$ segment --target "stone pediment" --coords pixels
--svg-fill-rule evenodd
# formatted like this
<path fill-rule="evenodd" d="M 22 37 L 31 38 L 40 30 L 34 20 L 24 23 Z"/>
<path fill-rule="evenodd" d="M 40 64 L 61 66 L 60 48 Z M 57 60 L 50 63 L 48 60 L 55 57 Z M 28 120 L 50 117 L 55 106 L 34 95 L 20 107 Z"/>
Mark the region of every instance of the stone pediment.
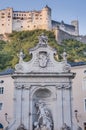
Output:
<path fill-rule="evenodd" d="M 21 50 L 20 53 L 18 56 L 19 58 L 19 62 L 20 63 L 16 64 L 15 68 L 15 72 L 18 73 L 56 73 L 69 72 L 70 70 L 70 66 L 67 62 L 66 56 L 66 52 L 64 52 L 62 56 L 63 56 L 63 58 L 62 62 L 57 62 L 54 58 L 55 53 L 56 55 L 56 51 L 49 46 L 47 42 L 48 42 L 48 40 L 47 35 L 46 37 L 43 33 L 40 37 L 39 35 L 39 42 L 36 47 L 35 47 L 31 49 L 30 50 L 30 54 L 32 54 L 32 58 L 31 61 L 26 62 L 23 60 L 24 56 L 23 52 Z"/>

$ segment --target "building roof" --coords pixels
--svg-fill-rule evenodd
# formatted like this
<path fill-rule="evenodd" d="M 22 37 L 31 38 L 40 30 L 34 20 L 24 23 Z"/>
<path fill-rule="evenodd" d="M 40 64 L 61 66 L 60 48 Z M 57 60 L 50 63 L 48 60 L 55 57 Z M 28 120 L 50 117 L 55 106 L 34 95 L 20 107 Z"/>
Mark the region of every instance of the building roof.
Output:
<path fill-rule="evenodd" d="M 86 65 L 86 62 L 70 62 L 68 63 L 72 66 L 70 67 L 81 66 Z"/>
<path fill-rule="evenodd" d="M 57 24 L 57 26 L 60 26 L 62 24 L 65 26 L 70 28 L 73 29 L 76 27 L 73 25 L 68 24 L 64 23 L 64 21 L 59 22 L 57 21 L 52 20 L 52 24 Z"/>
<path fill-rule="evenodd" d="M 9 75 L 14 73 L 14 69 L 10 68 L 9 68 L 5 70 L 0 72 L 0 76 L 3 75 Z"/>

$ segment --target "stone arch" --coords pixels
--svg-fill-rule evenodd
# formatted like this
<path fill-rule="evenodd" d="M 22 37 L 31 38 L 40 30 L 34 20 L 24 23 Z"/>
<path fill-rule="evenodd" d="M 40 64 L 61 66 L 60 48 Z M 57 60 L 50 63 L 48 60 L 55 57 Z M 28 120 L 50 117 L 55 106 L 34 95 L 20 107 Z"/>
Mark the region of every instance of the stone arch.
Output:
<path fill-rule="evenodd" d="M 46 89 L 50 91 L 51 93 L 51 97 L 52 95 L 54 99 L 55 97 L 55 90 L 53 89 L 49 86 L 46 87 L 45 85 L 43 86 L 40 85 L 38 86 L 33 87 L 33 88 L 30 93 L 30 98 L 32 99 L 37 91 L 41 89 L 41 90 Z"/>
<path fill-rule="evenodd" d="M 34 92 L 33 97 L 38 98 L 43 98 L 41 99 L 45 98 L 49 98 L 52 94 L 52 92 L 47 88 L 40 88 L 38 89 Z"/>

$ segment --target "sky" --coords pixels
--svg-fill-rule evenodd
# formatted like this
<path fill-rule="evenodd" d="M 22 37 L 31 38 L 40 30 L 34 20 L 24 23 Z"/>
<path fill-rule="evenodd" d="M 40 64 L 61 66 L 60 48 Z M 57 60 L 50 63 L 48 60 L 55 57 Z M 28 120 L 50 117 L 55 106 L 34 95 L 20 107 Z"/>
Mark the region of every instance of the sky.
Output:
<path fill-rule="evenodd" d="M 12 7 L 14 11 L 27 11 L 36 10 L 40 10 L 47 5 L 52 9 L 52 20 L 54 20 L 59 21 L 59 22 L 63 20 L 65 22 L 63 23 L 71 24 L 71 21 L 74 20 L 79 20 L 79 34 L 82 35 L 86 35 L 86 0 L 0 0 L 0 10 L 3 9 L 7 8 L 8 7 Z"/>

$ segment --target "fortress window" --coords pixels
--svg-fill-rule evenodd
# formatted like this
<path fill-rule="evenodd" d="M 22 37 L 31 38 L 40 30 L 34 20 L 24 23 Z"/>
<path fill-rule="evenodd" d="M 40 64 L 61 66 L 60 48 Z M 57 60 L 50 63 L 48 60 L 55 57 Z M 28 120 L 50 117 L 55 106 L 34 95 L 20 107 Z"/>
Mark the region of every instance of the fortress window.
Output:
<path fill-rule="evenodd" d="M 3 15 L 5 15 L 5 13 L 0 14 Z"/>
<path fill-rule="evenodd" d="M 2 107 L 3 103 L 1 101 L 0 103 L 0 110 L 2 110 Z"/>
<path fill-rule="evenodd" d="M 7 14 L 10 15 L 10 12 Z"/>
<path fill-rule="evenodd" d="M 13 19 L 18 19 L 15 17 L 13 17 Z"/>
<path fill-rule="evenodd" d="M 1 18 L 5 18 L 3 15 Z"/>
<path fill-rule="evenodd" d="M 4 26 L 4 24 L 1 25 Z"/>
<path fill-rule="evenodd" d="M 22 16 L 21 20 L 25 19 L 23 18 Z"/>
<path fill-rule="evenodd" d="M 8 18 L 11 18 L 11 16 L 8 16 Z"/>
<path fill-rule="evenodd" d="M 16 14 L 13 15 L 16 16 Z"/>
<path fill-rule="evenodd" d="M 84 99 L 84 110 L 86 113 L 86 99 Z"/>
<path fill-rule="evenodd" d="M 4 92 L 4 87 L 0 87 L 0 94 L 3 94 Z"/>
<path fill-rule="evenodd" d="M 35 14 L 35 16 L 38 16 L 38 14 Z"/>

